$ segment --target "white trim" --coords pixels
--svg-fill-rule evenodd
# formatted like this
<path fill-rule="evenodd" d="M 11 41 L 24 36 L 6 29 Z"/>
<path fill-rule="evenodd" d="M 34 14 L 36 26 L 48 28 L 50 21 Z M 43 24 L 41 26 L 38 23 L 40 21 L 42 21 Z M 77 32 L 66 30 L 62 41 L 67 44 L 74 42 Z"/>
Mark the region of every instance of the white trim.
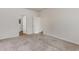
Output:
<path fill-rule="evenodd" d="M 69 42 L 79 45 L 79 42 L 72 41 L 62 37 L 52 34 L 46 33 L 44 31 L 45 36 L 46 35 L 52 36 L 59 39 L 64 40 L 68 42 Z"/>
<path fill-rule="evenodd" d="M 20 35 L 16 33 L 12 33 L 14 34 L 8 34 L 0 35 L 0 40 L 8 38 L 16 37 Z"/>
<path fill-rule="evenodd" d="M 39 32 L 33 32 L 35 33 L 39 33 L 43 31 L 37 31 Z"/>

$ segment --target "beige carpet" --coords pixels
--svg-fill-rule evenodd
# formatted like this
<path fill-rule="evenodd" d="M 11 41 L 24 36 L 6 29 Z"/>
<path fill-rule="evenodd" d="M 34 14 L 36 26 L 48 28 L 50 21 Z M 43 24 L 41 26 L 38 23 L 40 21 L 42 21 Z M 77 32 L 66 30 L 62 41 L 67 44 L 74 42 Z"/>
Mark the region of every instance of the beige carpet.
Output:
<path fill-rule="evenodd" d="M 78 50 L 79 52 L 79 45 L 74 44 L 61 40 L 50 36 L 37 34 L 32 34 L 34 35 L 30 35 L 18 37 L 12 38 L 1 40 L 0 41 L 0 51 L 77 51 Z"/>

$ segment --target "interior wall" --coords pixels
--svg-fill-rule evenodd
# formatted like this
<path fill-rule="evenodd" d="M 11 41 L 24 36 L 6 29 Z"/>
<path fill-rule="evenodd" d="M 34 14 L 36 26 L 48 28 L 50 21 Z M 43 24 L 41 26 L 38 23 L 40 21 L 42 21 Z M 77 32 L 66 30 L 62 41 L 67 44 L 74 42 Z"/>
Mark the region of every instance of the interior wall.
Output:
<path fill-rule="evenodd" d="M 34 29 L 34 33 L 38 33 L 42 31 L 41 22 L 41 18 L 39 17 L 34 17 L 34 25 L 33 23 Z"/>
<path fill-rule="evenodd" d="M 19 28 L 19 22 L 18 24 L 19 18 L 21 18 L 22 15 L 33 15 L 37 16 L 37 12 L 36 12 L 26 9 L 22 8 L 24 9 L 20 8 L 0 8 L 0 39 L 8 38 L 18 36 L 19 34 L 20 29 Z"/>
<path fill-rule="evenodd" d="M 43 30 L 46 34 L 51 35 L 64 40 L 69 41 L 74 43 L 79 44 L 79 8 L 62 8 L 64 9 L 60 8 L 48 8 L 50 9 L 46 9 L 41 12 L 40 15 L 42 19 L 41 20 L 43 28 Z"/>

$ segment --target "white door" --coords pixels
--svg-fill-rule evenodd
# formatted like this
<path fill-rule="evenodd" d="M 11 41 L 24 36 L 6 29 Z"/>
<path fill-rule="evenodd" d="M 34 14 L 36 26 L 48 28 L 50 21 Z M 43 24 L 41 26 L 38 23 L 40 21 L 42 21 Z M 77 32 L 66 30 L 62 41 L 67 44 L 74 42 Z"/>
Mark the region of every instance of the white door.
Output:
<path fill-rule="evenodd" d="M 33 32 L 33 20 L 32 16 L 28 15 L 27 16 L 23 16 L 23 33 L 30 34 L 34 33 Z"/>
<path fill-rule="evenodd" d="M 23 16 L 23 23 L 22 21 L 23 25 L 23 33 L 26 33 L 27 31 L 27 29 L 26 24 L 27 26 L 26 21 L 26 16 Z"/>
<path fill-rule="evenodd" d="M 27 24 L 26 28 L 27 26 L 27 32 L 28 34 L 32 34 L 33 32 L 33 17 L 31 16 L 27 16 L 26 20 L 27 18 L 26 22 L 27 22 L 26 26 Z"/>
<path fill-rule="evenodd" d="M 40 20 L 40 17 L 36 17 L 29 15 L 25 16 L 23 16 L 23 33 L 29 34 L 38 33 L 42 31 Z"/>

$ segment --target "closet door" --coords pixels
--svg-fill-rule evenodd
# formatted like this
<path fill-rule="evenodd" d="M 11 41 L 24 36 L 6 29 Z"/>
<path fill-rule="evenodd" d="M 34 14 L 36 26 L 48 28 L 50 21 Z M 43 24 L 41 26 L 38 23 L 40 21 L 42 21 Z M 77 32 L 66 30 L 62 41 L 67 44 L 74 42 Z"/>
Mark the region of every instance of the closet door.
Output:
<path fill-rule="evenodd" d="M 31 16 L 27 16 L 26 21 L 26 30 L 27 34 L 32 34 L 33 32 L 33 17 Z"/>
<path fill-rule="evenodd" d="M 27 26 L 26 21 L 26 16 L 23 16 L 23 23 L 22 21 L 23 25 L 23 33 L 27 33 L 27 31 L 26 24 Z"/>

